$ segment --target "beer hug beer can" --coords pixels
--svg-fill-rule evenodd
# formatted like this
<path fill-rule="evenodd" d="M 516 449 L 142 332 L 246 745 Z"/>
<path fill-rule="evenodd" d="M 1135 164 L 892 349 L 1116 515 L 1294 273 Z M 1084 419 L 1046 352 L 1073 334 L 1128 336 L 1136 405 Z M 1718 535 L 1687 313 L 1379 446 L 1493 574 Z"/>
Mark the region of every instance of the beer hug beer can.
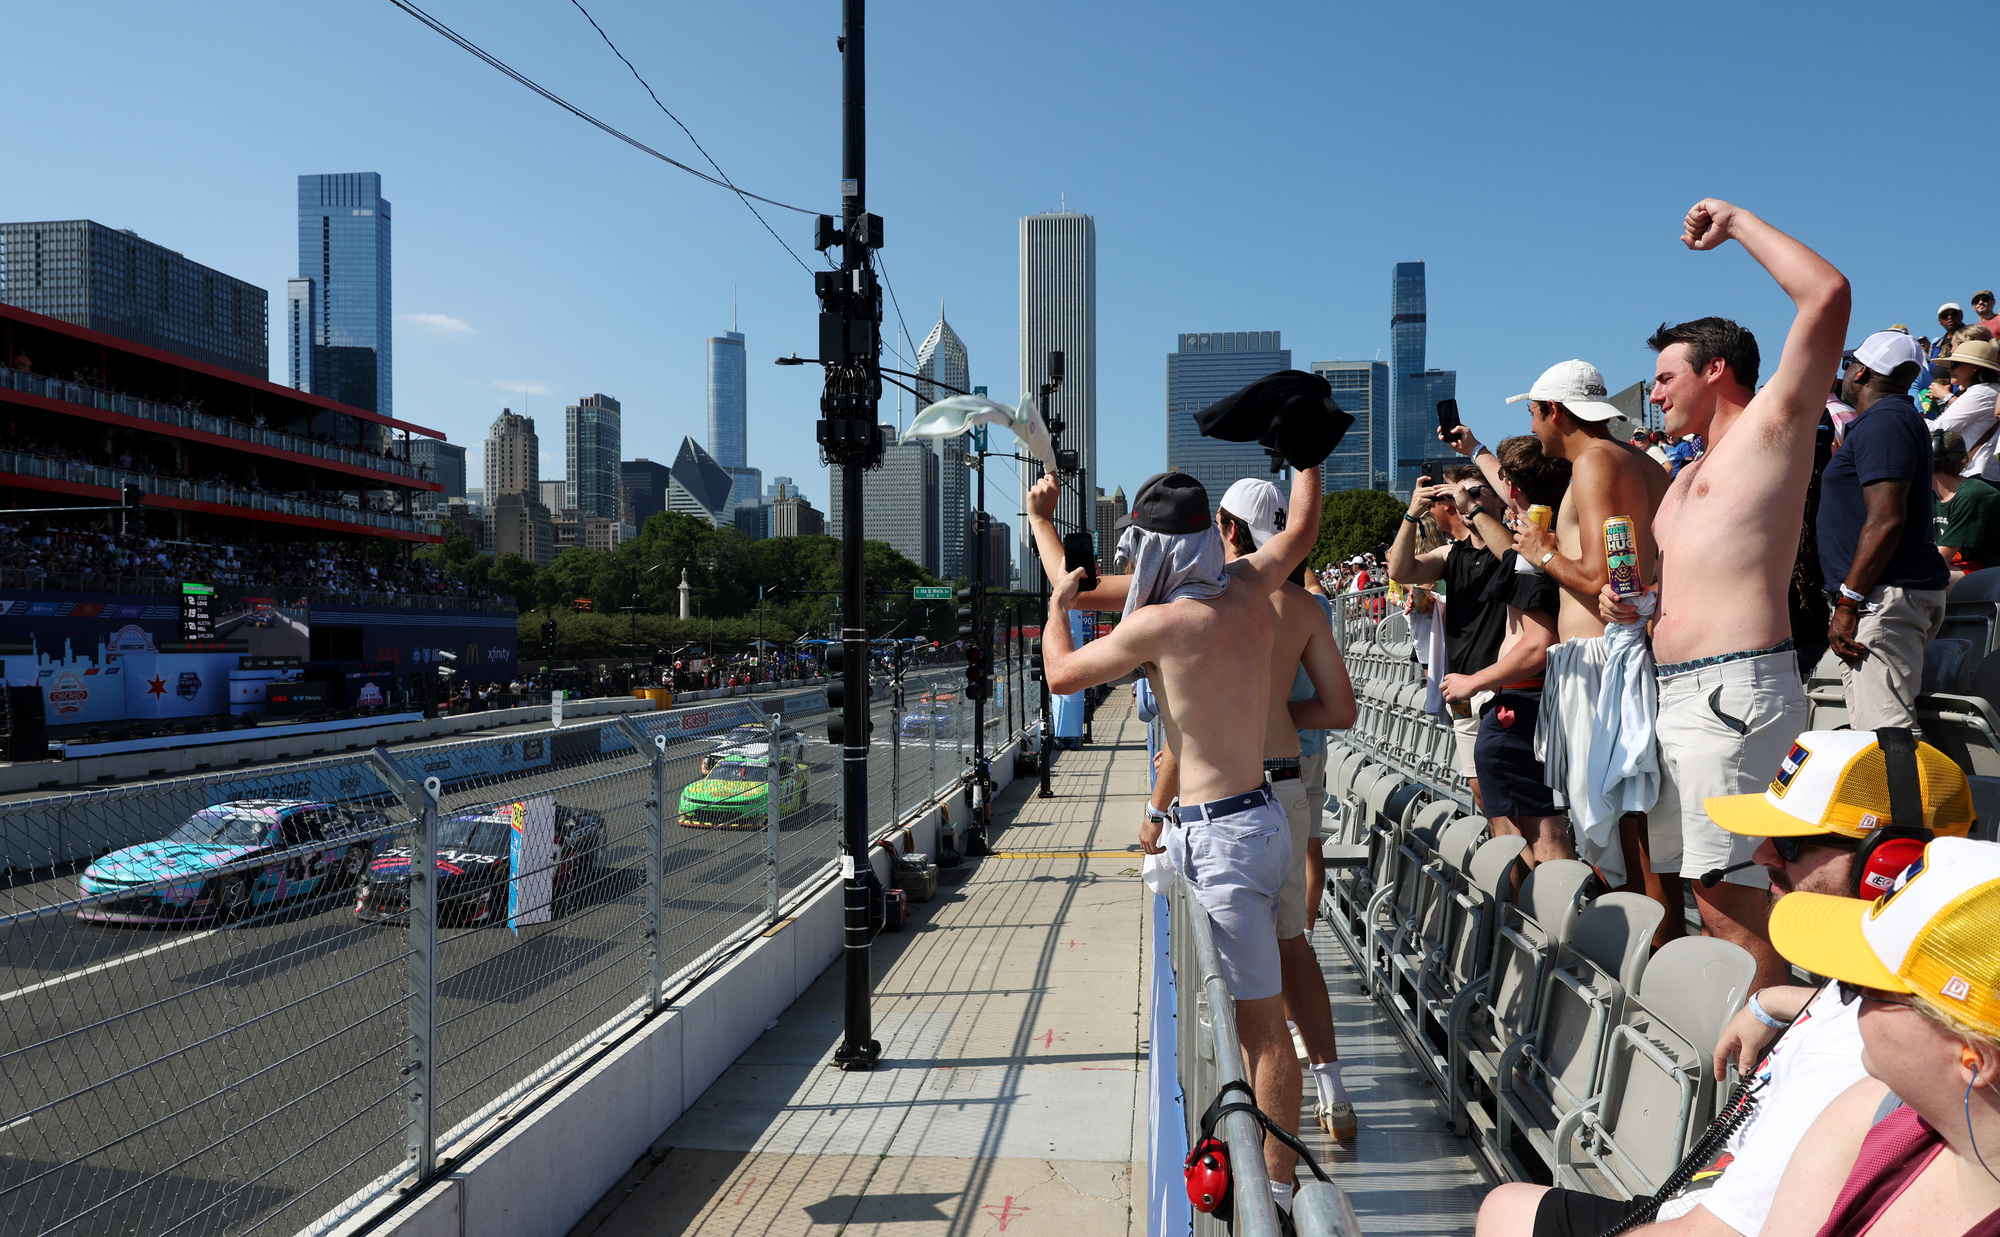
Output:
<path fill-rule="evenodd" d="M 1645 590 L 1639 575 L 1633 522 L 1627 517 L 1615 516 L 1604 520 L 1603 537 L 1610 583 L 1614 592 L 1623 597 L 1634 596 Z"/>

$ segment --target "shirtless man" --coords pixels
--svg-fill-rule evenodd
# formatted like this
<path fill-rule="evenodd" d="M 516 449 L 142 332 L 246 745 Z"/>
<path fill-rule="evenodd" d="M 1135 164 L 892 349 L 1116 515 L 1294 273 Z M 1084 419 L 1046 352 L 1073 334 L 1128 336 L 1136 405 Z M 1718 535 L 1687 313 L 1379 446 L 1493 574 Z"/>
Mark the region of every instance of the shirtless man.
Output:
<path fill-rule="evenodd" d="M 1355 723 L 1356 709 L 1351 683 L 1331 630 L 1330 613 L 1296 581 L 1296 575 L 1270 595 L 1275 634 L 1270 661 L 1271 694 L 1265 727 L 1264 772 L 1286 816 L 1293 855 L 1291 870 L 1278 900 L 1277 929 L 1286 1010 L 1305 1048 L 1318 1093 L 1314 1112 L 1323 1130 L 1334 1140 L 1350 1144 L 1357 1134 L 1357 1121 L 1342 1078 L 1327 988 L 1307 935 L 1323 885 L 1323 865 L 1310 862 L 1320 846 L 1318 816 L 1324 794 L 1322 774 L 1318 800 L 1309 789 L 1300 729 L 1348 729 Z M 1235 561 L 1266 545 L 1288 521 L 1276 487 L 1265 479 L 1245 478 L 1231 485 L 1216 515 L 1228 561 Z M 1161 761 L 1152 801 L 1163 808 L 1178 792 L 1177 773 L 1170 752 Z M 1295 690 L 1300 679 L 1306 680 L 1305 691 Z"/>
<path fill-rule="evenodd" d="M 1681 876 L 1749 863 L 1756 840 L 1726 833 L 1706 815 L 1705 798 L 1751 793 L 1764 784 L 1808 722 L 1809 711 L 1792 648 L 1787 597 L 1810 477 L 1817 423 L 1841 357 L 1851 301 L 1847 279 L 1806 246 L 1728 202 L 1706 198 L 1689 210 L 1682 240 L 1693 251 L 1712 250 L 1733 238 L 1772 275 L 1798 308 L 1775 375 L 1757 390 L 1758 351 L 1751 333 L 1724 319 L 1706 318 L 1662 329 L 1648 342 L 1659 353 L 1651 402 L 1661 409 L 1669 435 L 1702 435 L 1707 453 L 1676 476 L 1653 521 L 1660 566 L 1653 646 L 1659 677 L 1660 797 L 1653 814 L 1668 821 L 1678 811 L 1683 830 Z M 1769 942 L 1766 874 L 1754 865 L 1711 887 L 1693 885 L 1706 933 L 1739 943 L 1758 959 L 1758 986 L 1783 983 L 1787 968 Z M 1607 622 L 1636 622 L 1639 614 L 1607 589 L 1600 592 L 1600 612 Z"/>
<path fill-rule="evenodd" d="M 1613 439 L 1608 427 L 1622 412 L 1606 400 L 1607 386 L 1596 367 L 1575 359 L 1549 368 L 1518 401 L 1529 402 L 1531 429 L 1547 456 L 1570 461 L 1571 483 L 1550 532 L 1529 521 L 1518 524 L 1514 543 L 1524 558 L 1541 566 L 1562 590 L 1556 633 L 1563 645 L 1549 652 L 1540 739 L 1556 789 L 1563 790 L 1585 859 L 1625 872 L 1622 890 L 1645 893 L 1668 910 L 1654 941 L 1658 946 L 1681 934 L 1680 821 L 1661 820 L 1659 839 L 1649 837 L 1645 811 L 1613 812 L 1591 796 L 1592 745 L 1602 673 L 1612 649 L 1596 604 L 1610 577 L 1602 535 L 1606 519 L 1621 515 L 1632 521 L 1640 581 L 1656 579 L 1657 553 L 1650 525 L 1672 479 L 1641 447 Z M 1482 449 L 1463 425 L 1450 442 L 1456 451 L 1475 457 Z M 1651 668 L 1641 627 L 1632 628 L 1629 648 Z M 1633 741 L 1650 750 L 1654 738 L 1649 728 Z M 1612 863 L 1611 838 L 1617 838 L 1617 863 Z"/>
<path fill-rule="evenodd" d="M 1150 810 L 1139 837 L 1147 853 L 1166 853 L 1177 870 L 1192 881 L 1211 922 L 1257 1102 L 1268 1118 L 1295 1131 L 1302 1081 L 1284 1018 L 1282 968 L 1277 943 L 1277 901 L 1292 867 L 1288 823 L 1264 779 L 1262 761 L 1271 704 L 1271 651 L 1275 634 L 1270 599 L 1318 535 L 1321 471 L 1316 467 L 1295 472 L 1288 526 L 1255 552 L 1225 564 L 1204 491 L 1192 477 L 1168 472 L 1150 479 L 1137 491 L 1118 552 L 1136 567 L 1132 576 L 1103 578 L 1088 605 L 1099 607 L 1118 595 L 1124 616 L 1110 634 L 1073 648 L 1068 616 L 1079 604 L 1084 571 L 1066 571 L 1052 520 L 1058 488 L 1047 476 L 1029 491 L 1029 516 L 1045 571 L 1054 585 L 1041 647 L 1050 692 L 1072 692 L 1110 681 L 1143 666 L 1155 692 L 1166 737 L 1178 769 L 1182 802 L 1174 814 L 1179 825 L 1161 842 L 1162 823 Z M 1295 1154 L 1277 1139 L 1265 1140 L 1266 1163 L 1275 1193 L 1287 1204 L 1295 1177 Z"/>

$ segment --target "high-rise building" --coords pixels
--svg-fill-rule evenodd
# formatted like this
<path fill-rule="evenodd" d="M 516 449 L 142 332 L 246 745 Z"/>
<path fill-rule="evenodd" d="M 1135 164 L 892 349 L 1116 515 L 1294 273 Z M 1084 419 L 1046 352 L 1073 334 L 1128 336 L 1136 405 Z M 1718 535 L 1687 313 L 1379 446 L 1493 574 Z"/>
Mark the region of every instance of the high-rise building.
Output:
<path fill-rule="evenodd" d="M 986 522 L 986 556 L 984 581 L 990 588 L 1003 589 L 1009 587 L 1012 568 L 1011 530 L 1004 520 L 988 518 Z M 975 533 L 970 543 L 976 547 L 979 539 Z M 972 521 L 976 522 L 982 513 L 974 513 Z"/>
<path fill-rule="evenodd" d="M 565 480 L 542 480 L 537 483 L 540 501 L 555 515 L 571 509 L 568 506 L 568 486 Z"/>
<path fill-rule="evenodd" d="M 1322 467 L 1324 492 L 1355 489 L 1390 490 L 1390 369 L 1388 363 L 1373 360 L 1351 361 L 1314 361 L 1309 369 L 1327 379 L 1339 408 L 1354 417 L 1354 423 Z"/>
<path fill-rule="evenodd" d="M 778 499 L 797 492 L 791 477 L 782 475 L 773 477 L 762 493 L 765 502 L 773 502 Z"/>
<path fill-rule="evenodd" d="M 463 499 L 466 495 L 466 447 L 439 440 L 419 437 L 410 440 L 410 461 L 419 466 L 422 477 L 440 482 L 445 488 L 439 493 L 423 493 L 416 498 L 419 505 L 430 503 L 425 509 L 443 509 L 454 499 Z"/>
<path fill-rule="evenodd" d="M 1400 496 L 1407 498 L 1418 476 L 1440 477 L 1444 469 L 1464 461 L 1437 437 L 1436 404 L 1444 400 L 1455 398 L 1456 371 L 1428 369 L 1416 375 L 1421 406 L 1430 411 L 1421 428 L 1423 448 L 1413 453 L 1421 457 L 1419 465 L 1411 477 L 1410 486 L 1401 491 Z"/>
<path fill-rule="evenodd" d="M 864 539 L 884 541 L 932 575 L 938 574 L 939 465 L 937 456 L 920 442 L 897 443 L 894 426 L 881 426 L 884 438 L 892 444 L 885 451 L 881 469 L 867 473 L 864 516 Z M 832 529 L 841 530 L 844 510 L 843 469 L 830 468 L 830 516 Z"/>
<path fill-rule="evenodd" d="M 1065 423 L 1060 446 L 1075 451 L 1087 486 L 1095 473 L 1097 434 L 1095 372 L 1095 238 L 1093 217 L 1066 211 L 1028 216 L 1020 221 L 1020 389 L 1023 395 L 1038 391 L 1047 378 L 1050 352 L 1064 352 L 1065 378 L 1051 408 L 1042 410 Z M 1058 526 L 1089 531 L 1094 511 L 1074 478 L 1068 478 L 1057 507 Z M 1041 587 L 1041 570 L 1024 523 L 1022 527 L 1022 585 L 1029 590 Z M 1035 469 L 1023 469 L 1021 503 L 1025 510 L 1027 488 L 1034 484 Z"/>
<path fill-rule="evenodd" d="M 1390 371 L 1392 389 L 1389 451 L 1392 487 L 1399 497 L 1409 497 L 1417 477 L 1425 472 L 1426 461 L 1438 458 L 1436 403 L 1455 396 L 1455 372 L 1427 367 L 1427 302 L 1425 264 L 1421 261 L 1397 263 L 1392 284 L 1391 350 Z"/>
<path fill-rule="evenodd" d="M 264 380 L 269 378 L 268 295 L 265 289 L 219 272 L 125 230 L 115 230 L 89 220 L 0 224 L 0 301 L 49 317 Z"/>
<path fill-rule="evenodd" d="M 967 438 L 959 437 L 923 440 L 937 452 L 940 461 L 939 574 L 944 579 L 970 578 L 971 566 L 967 545 L 967 514 L 970 509 L 970 472 L 966 465 Z M 918 349 L 915 389 L 918 410 L 955 393 L 971 391 L 968 355 L 963 341 L 946 321 L 941 303 L 939 320 Z"/>
<path fill-rule="evenodd" d="M 1279 331 L 1184 333 L 1178 336 L 1178 350 L 1167 357 L 1167 468 L 1191 474 L 1207 489 L 1212 513 L 1230 484 L 1243 477 L 1272 478 L 1271 456 L 1257 443 L 1234 443 L 1201 436 L 1194 415 L 1253 381 L 1292 366 L 1290 350 L 1283 348 Z"/>
<path fill-rule="evenodd" d="M 733 329 L 707 340 L 708 451 L 716 463 L 730 471 L 747 465 L 747 366 L 744 335 Z M 759 496 L 754 490 L 740 494 L 732 493 L 727 505 L 732 506 L 739 502 L 755 502 Z"/>
<path fill-rule="evenodd" d="M 547 507 L 532 495 L 509 491 L 488 507 L 484 517 L 492 552 L 498 555 L 512 554 L 543 565 L 552 564 L 557 551 L 554 521 Z"/>
<path fill-rule="evenodd" d="M 744 466 L 724 466 L 724 470 L 732 477 L 732 487 L 729 501 L 732 507 L 740 505 L 756 505 L 760 502 L 763 488 L 762 469 Z"/>
<path fill-rule="evenodd" d="M 784 537 L 812 535 L 824 535 L 826 531 L 825 514 L 817 510 L 804 498 L 793 492 L 772 501 L 771 537 Z"/>
<path fill-rule="evenodd" d="M 729 521 L 732 476 L 701 446 L 690 437 L 684 437 L 671 472 L 667 489 L 666 504 L 669 511 L 697 516 L 719 526 Z"/>
<path fill-rule="evenodd" d="M 620 519 L 621 486 L 622 416 L 619 400 L 599 393 L 588 396 L 567 407 L 565 417 L 566 473 L 566 506 L 585 518 Z"/>
<path fill-rule="evenodd" d="M 288 285 L 289 385 L 357 407 L 392 415 L 391 203 L 381 197 L 380 176 L 375 173 L 302 175 L 298 179 L 299 274 Z"/>
<path fill-rule="evenodd" d="M 771 504 L 758 503 L 738 506 L 732 514 L 734 527 L 751 541 L 765 540 L 771 536 L 773 508 Z"/>
<path fill-rule="evenodd" d="M 1097 567 L 1100 575 L 1112 574 L 1113 570 L 1111 565 L 1116 547 L 1115 535 L 1112 531 L 1118 518 L 1117 505 L 1112 498 L 1106 494 L 1102 487 L 1096 487 L 1094 526 L 1096 531 Z"/>
<path fill-rule="evenodd" d="M 642 457 L 635 460 L 621 462 L 622 517 L 627 525 L 641 530 L 650 516 L 666 509 L 666 497 L 671 475 L 669 467 Z"/>
<path fill-rule="evenodd" d="M 541 502 L 538 485 L 539 442 L 533 418 L 522 417 L 505 408 L 491 425 L 485 444 L 483 501 L 489 507 L 495 506 L 502 496 L 515 493 Z"/>

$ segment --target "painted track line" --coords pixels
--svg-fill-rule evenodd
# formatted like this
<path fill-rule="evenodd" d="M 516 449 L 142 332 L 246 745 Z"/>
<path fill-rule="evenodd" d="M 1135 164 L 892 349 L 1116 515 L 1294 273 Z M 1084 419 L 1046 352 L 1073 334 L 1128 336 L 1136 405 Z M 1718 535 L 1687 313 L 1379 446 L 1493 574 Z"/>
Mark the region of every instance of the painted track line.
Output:
<path fill-rule="evenodd" d="M 100 963 L 69 974 L 0 994 L 0 1003 L 73 981 L 95 973 L 123 966 L 150 956 L 187 945 L 216 934 L 223 929 L 209 929 L 141 951 Z"/>

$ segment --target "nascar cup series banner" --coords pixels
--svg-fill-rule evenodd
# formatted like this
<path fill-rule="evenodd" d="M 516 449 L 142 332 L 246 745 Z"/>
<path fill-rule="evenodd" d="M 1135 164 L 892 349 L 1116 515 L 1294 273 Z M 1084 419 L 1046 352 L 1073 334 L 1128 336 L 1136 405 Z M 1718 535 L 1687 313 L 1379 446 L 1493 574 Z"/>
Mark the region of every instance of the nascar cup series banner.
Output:
<path fill-rule="evenodd" d="M 552 918 L 552 894 L 556 856 L 554 795 L 542 795 L 513 804 L 509 859 L 510 865 L 508 903 L 509 927 L 517 933 L 522 925 L 546 922 Z"/>

